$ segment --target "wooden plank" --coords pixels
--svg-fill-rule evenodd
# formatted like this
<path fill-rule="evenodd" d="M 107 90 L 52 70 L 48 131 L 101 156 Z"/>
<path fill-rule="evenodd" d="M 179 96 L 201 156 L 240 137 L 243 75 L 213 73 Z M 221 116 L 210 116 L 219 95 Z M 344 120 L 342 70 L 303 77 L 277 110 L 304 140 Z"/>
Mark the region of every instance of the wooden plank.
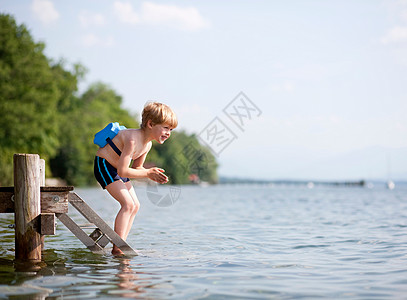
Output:
<path fill-rule="evenodd" d="M 69 192 L 74 190 L 74 186 L 52 186 L 41 186 L 40 189 L 41 192 Z M 5 187 L 0 187 L 0 193 L 3 192 L 13 192 L 14 194 L 14 187 L 12 186 L 9 186 Z"/>
<path fill-rule="evenodd" d="M 69 191 L 73 189 L 73 187 L 41 187 L 41 213 L 68 213 L 68 199 Z M 14 213 L 14 203 L 12 199 L 14 192 L 14 187 L 0 187 L 0 213 Z"/>
<path fill-rule="evenodd" d="M 104 234 L 99 230 L 101 229 L 97 228 L 88 236 L 91 238 L 95 241 L 96 241 Z"/>
<path fill-rule="evenodd" d="M 42 186 L 41 188 L 41 192 L 69 192 L 74 190 L 74 186 Z"/>
<path fill-rule="evenodd" d="M 77 224 L 83 229 L 97 229 L 96 225 L 92 223 L 88 223 L 84 224 Z"/>
<path fill-rule="evenodd" d="M 100 246 L 103 248 L 106 247 L 107 244 L 111 242 L 107 236 L 98 228 L 97 228 L 88 236 L 91 238 Z M 82 226 L 81 228 L 83 228 Z"/>
<path fill-rule="evenodd" d="M 46 191 L 48 192 L 42 192 L 41 195 L 41 214 L 42 212 L 53 213 L 67 213 L 68 211 L 68 202 L 69 192 L 64 191 L 62 192 L 50 192 Z"/>
<path fill-rule="evenodd" d="M 11 191 L 0 191 L 0 213 L 14 213 L 14 202 L 12 199 L 12 198 L 14 195 L 14 186 L 13 188 L 12 186 Z"/>
<path fill-rule="evenodd" d="M 41 239 L 39 231 L 40 212 L 40 159 L 38 154 L 14 154 L 13 160 L 14 172 L 14 178 L 15 230 L 15 259 L 21 261 L 41 261 Z"/>
<path fill-rule="evenodd" d="M 96 225 L 121 251 L 127 255 L 137 255 L 136 251 L 131 248 L 117 233 L 113 231 L 107 223 L 99 216 L 75 193 L 72 191 L 69 195 L 69 203 L 73 206 L 90 222 Z"/>
<path fill-rule="evenodd" d="M 111 242 L 109 238 L 105 235 L 103 235 L 97 242 L 97 244 L 101 246 L 102 248 L 107 247 L 105 246 Z"/>
<path fill-rule="evenodd" d="M 56 221 L 55 214 L 53 213 L 41 213 L 41 222 L 40 231 L 41 235 L 55 235 L 56 233 Z"/>
<path fill-rule="evenodd" d="M 94 253 L 99 253 L 97 254 L 103 253 L 103 249 L 90 238 L 67 214 L 56 214 L 56 215 L 61 222 L 81 241 L 86 247 Z"/>

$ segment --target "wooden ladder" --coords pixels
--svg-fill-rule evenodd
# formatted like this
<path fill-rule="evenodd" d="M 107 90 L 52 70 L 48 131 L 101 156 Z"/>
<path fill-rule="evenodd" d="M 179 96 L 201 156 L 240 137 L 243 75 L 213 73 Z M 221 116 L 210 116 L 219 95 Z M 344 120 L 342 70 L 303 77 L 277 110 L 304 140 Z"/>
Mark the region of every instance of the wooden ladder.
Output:
<path fill-rule="evenodd" d="M 94 253 L 104 253 L 103 248 L 110 242 L 117 246 L 125 255 L 130 255 L 134 256 L 138 253 L 133 249 L 98 215 L 95 212 L 87 203 L 74 192 L 70 192 L 68 198 L 69 203 L 91 223 L 94 224 L 94 231 L 89 235 L 65 213 L 57 213 L 56 215 L 61 222 L 90 250 Z"/>

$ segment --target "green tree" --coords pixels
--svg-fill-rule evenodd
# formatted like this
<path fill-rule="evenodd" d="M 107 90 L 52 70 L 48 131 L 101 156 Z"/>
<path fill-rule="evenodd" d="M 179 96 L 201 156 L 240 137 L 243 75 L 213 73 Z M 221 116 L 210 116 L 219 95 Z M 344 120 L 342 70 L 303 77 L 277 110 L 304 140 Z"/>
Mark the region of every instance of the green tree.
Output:
<path fill-rule="evenodd" d="M 0 140 L 0 184 L 12 184 L 12 155 L 17 152 L 40 154 L 42 158 L 49 158 L 55 154 L 58 143 L 59 128 L 58 123 L 57 105 L 61 94 L 56 81 L 49 61 L 43 53 L 44 43 L 35 43 L 24 25 L 18 26 L 12 16 L 0 13 Z"/>
<path fill-rule="evenodd" d="M 111 88 L 107 85 L 102 83 L 95 83 L 89 87 L 87 91 L 80 97 L 71 102 L 76 105 L 68 105 L 69 109 L 64 114 L 64 122 L 65 126 L 61 129 L 60 141 L 61 145 L 56 156 L 51 161 L 51 165 L 52 173 L 56 176 L 65 179 L 69 184 L 78 185 L 91 185 L 96 183 L 93 174 L 93 162 L 97 147 L 93 142 L 94 134 L 105 127 L 109 122 L 117 122 L 129 128 L 133 128 L 138 126 L 135 117 L 121 107 L 122 103 L 122 98 Z"/>
<path fill-rule="evenodd" d="M 170 183 L 177 184 L 184 184 L 189 183 L 192 175 L 198 176 L 200 181 L 204 181 L 212 183 L 218 182 L 217 171 L 216 173 L 217 166 L 216 159 L 207 147 L 201 145 L 194 134 L 189 135 L 182 131 L 178 132 L 176 131 L 172 134 L 171 138 L 162 145 L 155 143 L 146 160 L 148 163 L 152 163 L 164 169 L 169 177 Z"/>
<path fill-rule="evenodd" d="M 117 122 L 129 128 L 138 128 L 138 123 L 135 117 L 122 107 L 122 98 L 110 87 L 103 83 L 94 83 L 82 95 L 78 95 L 78 82 L 83 78 L 86 71 L 80 64 L 73 65 L 71 69 L 67 68 L 62 60 L 55 64 L 44 55 L 44 44 L 34 42 L 29 32 L 24 25 L 17 25 L 13 17 L 6 14 L 0 14 L 0 185 L 12 185 L 13 153 L 37 153 L 46 160 L 47 176 L 59 177 L 74 185 L 90 185 L 96 182 L 93 176 L 93 161 L 97 146 L 93 144 L 94 134 L 111 122 Z M 203 181 L 217 182 L 216 170 L 217 166 L 215 159 L 208 149 L 200 145 L 196 137 L 182 132 L 175 132 L 172 138 L 163 145 L 155 144 L 146 161 L 165 168 L 171 183 L 179 184 L 188 183 L 191 174 L 197 174 Z"/>

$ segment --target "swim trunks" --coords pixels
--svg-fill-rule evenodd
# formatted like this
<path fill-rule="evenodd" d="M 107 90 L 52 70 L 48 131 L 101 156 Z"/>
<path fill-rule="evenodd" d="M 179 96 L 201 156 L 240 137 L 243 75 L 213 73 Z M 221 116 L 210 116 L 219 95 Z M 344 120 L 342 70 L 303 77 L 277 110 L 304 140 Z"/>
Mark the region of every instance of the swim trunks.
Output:
<path fill-rule="evenodd" d="M 96 156 L 94 162 L 94 174 L 97 180 L 104 190 L 106 186 L 115 181 L 122 180 L 124 183 L 130 181 L 130 178 L 120 177 L 117 172 L 117 169 L 110 164 L 107 160 L 98 156 Z"/>

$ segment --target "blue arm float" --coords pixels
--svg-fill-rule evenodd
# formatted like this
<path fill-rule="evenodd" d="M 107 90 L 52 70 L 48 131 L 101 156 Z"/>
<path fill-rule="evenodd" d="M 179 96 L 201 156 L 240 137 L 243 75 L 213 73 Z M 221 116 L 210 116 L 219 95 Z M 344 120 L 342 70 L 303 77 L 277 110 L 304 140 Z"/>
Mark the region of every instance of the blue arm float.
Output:
<path fill-rule="evenodd" d="M 105 128 L 95 134 L 94 141 L 95 144 L 101 147 L 103 147 L 107 144 L 106 140 L 109 138 L 112 139 L 117 135 L 120 130 L 123 130 L 127 128 L 124 126 L 120 126 L 118 122 L 113 122 L 108 124 Z"/>

